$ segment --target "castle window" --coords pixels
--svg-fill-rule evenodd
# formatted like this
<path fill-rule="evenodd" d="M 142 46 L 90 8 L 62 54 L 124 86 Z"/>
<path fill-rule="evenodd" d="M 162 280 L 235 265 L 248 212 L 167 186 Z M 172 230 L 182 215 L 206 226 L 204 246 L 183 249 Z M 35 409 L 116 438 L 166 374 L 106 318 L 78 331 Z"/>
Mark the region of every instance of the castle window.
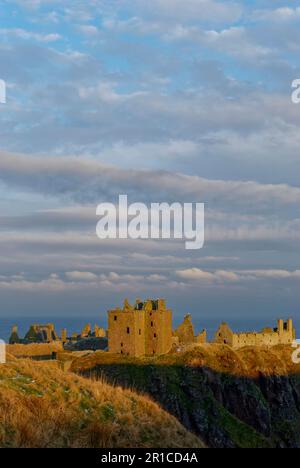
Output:
<path fill-rule="evenodd" d="M 130 329 L 131 328 L 127 327 L 127 334 L 130 334 Z"/>
<path fill-rule="evenodd" d="M 115 314 L 114 319 L 114 321 L 117 321 L 117 316 Z"/>
<path fill-rule="evenodd" d="M 154 338 L 157 338 L 157 334 L 155 332 L 154 334 Z"/>
<path fill-rule="evenodd" d="M 141 329 L 139 329 L 139 335 L 141 335 Z"/>
<path fill-rule="evenodd" d="M 153 327 L 153 321 L 151 321 L 151 327 Z"/>
<path fill-rule="evenodd" d="M 123 343 L 121 343 L 121 347 L 123 347 Z"/>

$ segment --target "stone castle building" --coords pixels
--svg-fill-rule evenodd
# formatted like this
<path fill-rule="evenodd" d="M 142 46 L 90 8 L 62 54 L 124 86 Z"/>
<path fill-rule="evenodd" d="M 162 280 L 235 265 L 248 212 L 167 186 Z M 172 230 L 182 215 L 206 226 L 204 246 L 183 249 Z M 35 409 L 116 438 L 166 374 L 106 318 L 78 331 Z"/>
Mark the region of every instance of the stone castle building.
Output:
<path fill-rule="evenodd" d="M 177 340 L 179 345 L 189 345 L 195 343 L 201 344 L 202 343 L 206 343 L 207 337 L 206 329 L 204 330 L 196 336 L 195 335 L 194 327 L 192 322 L 192 318 L 190 314 L 187 314 L 184 319 L 183 323 L 175 330 L 173 335 Z"/>
<path fill-rule="evenodd" d="M 276 328 L 265 328 L 260 332 L 238 333 L 234 333 L 228 325 L 227 323 L 222 323 L 219 328 L 215 336 L 214 342 L 220 344 L 226 344 L 234 348 L 239 348 L 247 346 L 275 346 L 280 344 L 291 345 L 295 339 L 296 335 L 292 320 L 290 319 L 285 322 L 280 318 Z"/>
<path fill-rule="evenodd" d="M 133 307 L 126 299 L 123 307 L 108 311 L 108 343 L 109 351 L 113 353 L 128 355 L 139 357 L 142 356 L 159 355 L 167 353 L 172 349 L 172 311 L 166 307 L 166 303 L 164 299 L 141 301 L 138 299 Z"/>
<path fill-rule="evenodd" d="M 21 343 L 25 344 L 34 343 L 51 343 L 55 341 L 59 341 L 60 339 L 55 330 L 54 324 L 51 323 L 44 325 L 35 324 L 31 325 L 23 340 L 19 338 L 18 330 L 18 326 L 13 326 L 11 336 L 9 340 L 9 344 L 16 344 Z"/>
<path fill-rule="evenodd" d="M 167 308 L 166 301 L 162 299 L 142 301 L 137 299 L 134 306 L 130 305 L 126 298 L 123 308 L 118 308 L 108 311 L 108 331 L 96 325 L 93 331 L 90 324 L 85 325 L 80 333 L 75 333 L 69 338 L 66 329 L 61 329 L 61 338 L 56 332 L 53 324 L 40 325 L 36 324 L 32 325 L 23 339 L 19 337 L 17 326 L 13 326 L 9 344 L 24 344 L 61 342 L 65 349 L 72 351 L 83 350 L 97 350 L 108 351 L 112 353 L 138 357 L 163 355 L 171 351 L 179 352 L 192 346 L 207 343 L 207 334 L 205 329 L 196 336 L 190 313 L 186 315 L 183 322 L 173 332 L 172 325 L 172 310 Z M 296 334 L 292 319 L 286 321 L 279 319 L 276 328 L 265 328 L 259 332 L 234 333 L 228 324 L 223 322 L 215 335 L 213 343 L 224 344 L 236 349 L 248 346 L 262 346 L 291 345 L 296 338 Z"/>

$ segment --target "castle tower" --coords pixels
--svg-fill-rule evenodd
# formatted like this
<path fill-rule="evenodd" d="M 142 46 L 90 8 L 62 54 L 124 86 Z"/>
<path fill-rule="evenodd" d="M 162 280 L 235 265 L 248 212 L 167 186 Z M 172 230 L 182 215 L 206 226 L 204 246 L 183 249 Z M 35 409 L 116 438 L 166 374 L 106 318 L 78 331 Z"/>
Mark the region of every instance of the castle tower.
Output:
<path fill-rule="evenodd" d="M 279 335 L 283 335 L 284 329 L 284 321 L 281 319 L 279 319 L 278 322 L 278 331 Z"/>
<path fill-rule="evenodd" d="M 109 351 L 116 354 L 120 354 L 136 356 L 145 356 L 145 315 L 143 310 L 141 310 L 137 307 L 132 307 L 126 299 L 124 303 L 123 309 L 118 308 L 110 311 L 108 311 L 108 341 Z"/>
<path fill-rule="evenodd" d="M 12 327 L 12 330 L 11 335 L 9 340 L 9 344 L 16 344 L 20 343 L 20 339 L 18 333 L 18 328 L 16 325 Z"/>
<path fill-rule="evenodd" d="M 166 353 L 171 349 L 172 343 L 172 314 L 171 310 L 167 310 L 165 301 L 161 300 L 150 300 L 143 302 L 137 300 L 134 307 L 129 304 L 128 300 L 125 300 L 123 309 L 116 309 L 108 312 L 108 330 L 109 352 L 135 356 L 154 355 L 158 355 Z"/>
<path fill-rule="evenodd" d="M 144 304 L 145 316 L 145 331 L 146 335 L 145 352 L 146 355 L 159 355 L 168 353 L 172 346 L 172 337 L 173 333 L 172 328 L 172 311 L 166 307 L 166 302 L 162 298 L 155 301 L 149 300 Z"/>
<path fill-rule="evenodd" d="M 288 319 L 287 322 L 287 330 L 289 333 L 293 333 L 293 321 L 292 319 Z"/>
<path fill-rule="evenodd" d="M 46 329 L 46 339 L 48 343 L 51 343 L 53 341 L 52 332 L 52 328 L 49 326 L 47 326 Z"/>
<path fill-rule="evenodd" d="M 86 324 L 84 328 L 82 329 L 81 334 L 81 338 L 86 338 L 90 336 L 91 334 L 91 326 L 90 324 Z"/>
<path fill-rule="evenodd" d="M 66 343 L 68 341 L 67 338 L 67 329 L 62 329 L 61 332 L 61 339 L 63 343 Z"/>

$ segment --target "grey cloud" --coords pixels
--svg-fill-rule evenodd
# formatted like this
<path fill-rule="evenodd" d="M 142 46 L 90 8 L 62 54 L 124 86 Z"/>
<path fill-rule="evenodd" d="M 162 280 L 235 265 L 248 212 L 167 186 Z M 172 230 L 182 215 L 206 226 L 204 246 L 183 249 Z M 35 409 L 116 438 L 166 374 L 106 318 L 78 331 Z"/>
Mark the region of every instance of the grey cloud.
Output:
<path fill-rule="evenodd" d="M 31 191 L 59 196 L 68 196 L 74 199 L 99 202 L 104 198 L 116 197 L 123 192 L 133 196 L 145 199 L 153 199 L 207 202 L 212 201 L 216 203 L 220 200 L 223 205 L 230 202 L 232 207 L 241 204 L 249 209 L 256 203 L 255 210 L 274 204 L 281 206 L 300 203 L 300 188 L 282 184 L 261 184 L 254 182 L 211 180 L 195 176 L 189 176 L 184 174 L 145 170 L 125 170 L 115 167 L 106 166 L 92 159 L 80 159 L 69 157 L 38 157 L 12 154 L 1 152 L 0 161 L 0 179 L 4 182 Z"/>
<path fill-rule="evenodd" d="M 274 280 L 278 280 L 280 281 L 290 279 L 300 281 L 300 270 L 291 271 L 283 270 L 249 270 L 239 271 L 219 270 L 211 272 L 202 270 L 194 267 L 186 270 L 180 270 L 176 271 L 176 275 L 183 280 L 208 283 L 231 283 L 260 280 L 263 279 Z"/>

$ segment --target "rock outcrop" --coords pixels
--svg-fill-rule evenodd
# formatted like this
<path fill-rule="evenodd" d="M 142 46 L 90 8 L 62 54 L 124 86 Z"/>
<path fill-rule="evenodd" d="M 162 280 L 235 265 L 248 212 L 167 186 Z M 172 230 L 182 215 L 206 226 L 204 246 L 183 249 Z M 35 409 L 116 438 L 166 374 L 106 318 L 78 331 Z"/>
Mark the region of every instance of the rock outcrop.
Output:
<path fill-rule="evenodd" d="M 183 356 L 170 356 L 157 362 L 153 361 L 137 362 L 103 362 L 83 361 L 76 370 L 84 375 L 105 376 L 108 380 L 124 387 L 133 388 L 140 392 L 148 394 L 166 410 L 177 418 L 189 430 L 201 437 L 210 447 L 225 448 L 269 447 L 288 448 L 300 448 L 300 368 L 292 365 L 290 348 L 273 350 L 265 348 L 259 349 L 246 349 L 237 354 L 226 346 L 214 345 L 215 355 L 208 348 L 199 348 Z"/>

